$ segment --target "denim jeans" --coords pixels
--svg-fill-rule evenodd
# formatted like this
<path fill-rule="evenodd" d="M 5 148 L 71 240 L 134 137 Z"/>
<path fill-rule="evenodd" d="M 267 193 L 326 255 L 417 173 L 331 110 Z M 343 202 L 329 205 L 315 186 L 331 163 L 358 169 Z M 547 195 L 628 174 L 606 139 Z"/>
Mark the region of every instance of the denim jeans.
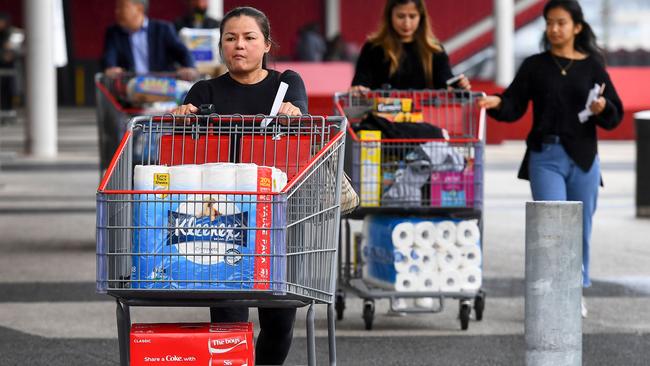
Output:
<path fill-rule="evenodd" d="M 589 272 L 590 246 L 590 241 L 593 215 L 596 209 L 600 176 L 600 163 L 597 155 L 589 171 L 585 172 L 569 157 L 561 144 L 543 144 L 542 152 L 530 151 L 529 170 L 530 183 L 533 199 L 537 201 L 581 201 L 583 205 L 583 264 L 582 268 L 583 280 L 583 287 L 589 287 L 591 284 Z"/>

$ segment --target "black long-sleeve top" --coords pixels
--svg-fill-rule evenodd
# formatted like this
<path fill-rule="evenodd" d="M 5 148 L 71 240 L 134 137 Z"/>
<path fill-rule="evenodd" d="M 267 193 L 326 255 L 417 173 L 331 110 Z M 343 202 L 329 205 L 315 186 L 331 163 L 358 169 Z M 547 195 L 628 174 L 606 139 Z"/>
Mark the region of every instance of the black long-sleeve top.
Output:
<path fill-rule="evenodd" d="M 286 82 L 289 86 L 283 101 L 290 102 L 304 114 L 308 113 L 308 105 L 305 87 L 302 79 L 296 72 L 289 70 L 282 73 L 274 70 L 268 70 L 268 75 L 261 81 L 255 84 L 241 84 L 235 80 L 227 73 L 216 78 L 197 82 L 192 86 L 185 99 L 184 104 L 192 104 L 197 107 L 203 104 L 214 104 L 218 114 L 235 114 L 250 115 L 263 114 L 268 115 L 271 111 L 272 105 L 281 81 Z"/>
<path fill-rule="evenodd" d="M 619 97 L 604 67 L 592 57 L 581 60 L 574 60 L 569 67 L 570 59 L 554 56 L 548 51 L 528 57 L 524 60 L 513 81 L 501 96 L 502 103 L 500 108 L 489 110 L 488 114 L 495 119 L 506 122 L 514 122 L 523 116 L 527 109 L 530 100 L 533 104 L 533 124 L 526 140 L 528 148 L 518 176 L 522 179 L 528 179 L 528 150 L 541 151 L 543 138 L 547 135 L 556 135 L 560 137 L 560 141 L 567 153 L 582 170 L 589 171 L 597 153 L 597 144 L 596 125 L 610 131 L 620 124 L 623 114 L 623 107 Z M 578 113 L 584 109 L 590 90 L 597 84 L 605 83 L 604 97 L 607 102 L 604 111 L 596 116 L 592 116 L 584 123 L 579 122 Z M 566 70 L 566 75 L 562 75 L 560 66 Z"/>
<path fill-rule="evenodd" d="M 420 56 L 415 42 L 402 43 L 403 50 L 401 59 L 395 73 L 390 76 L 390 61 L 381 46 L 366 42 L 363 46 L 357 62 L 352 85 L 361 85 L 373 89 L 379 89 L 388 84 L 395 89 L 423 89 L 428 88 Z M 450 67 L 448 55 L 444 51 L 432 54 L 433 89 L 441 89 L 446 87 L 446 83 L 453 75 Z"/>

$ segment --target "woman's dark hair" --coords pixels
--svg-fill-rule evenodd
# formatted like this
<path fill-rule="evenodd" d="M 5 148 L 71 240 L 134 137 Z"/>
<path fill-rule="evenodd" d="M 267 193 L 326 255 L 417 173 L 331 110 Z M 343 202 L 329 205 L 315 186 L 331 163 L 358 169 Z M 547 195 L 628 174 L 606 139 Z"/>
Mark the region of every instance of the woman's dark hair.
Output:
<path fill-rule="evenodd" d="M 596 37 L 590 25 L 585 21 L 581 6 L 580 5 L 577 0 L 550 0 L 545 6 L 543 12 L 544 19 L 547 19 L 548 12 L 556 8 L 561 8 L 567 11 L 570 15 L 574 24 L 582 26 L 582 30 L 575 36 L 574 48 L 578 51 L 594 57 L 597 61 L 603 65 L 605 64 L 605 58 L 602 49 L 596 44 Z M 551 46 L 545 32 L 542 38 L 542 48 L 545 50 L 549 50 Z"/>
<path fill-rule="evenodd" d="M 273 46 L 274 44 L 271 35 L 270 23 L 266 15 L 261 11 L 252 7 L 238 7 L 231 10 L 222 18 L 220 27 L 221 31 L 219 42 L 219 48 L 221 51 L 222 43 L 223 31 L 227 22 L 231 19 L 236 17 L 245 16 L 253 18 L 258 25 L 266 43 Z M 267 68 L 267 55 L 263 55 L 262 68 Z"/>

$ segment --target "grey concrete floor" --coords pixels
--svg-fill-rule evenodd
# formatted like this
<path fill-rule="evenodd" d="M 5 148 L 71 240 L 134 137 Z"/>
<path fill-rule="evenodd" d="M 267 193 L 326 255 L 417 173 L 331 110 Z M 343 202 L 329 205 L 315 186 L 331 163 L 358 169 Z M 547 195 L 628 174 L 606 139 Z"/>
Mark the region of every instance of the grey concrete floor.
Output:
<path fill-rule="evenodd" d="M 114 304 L 111 299 L 94 293 L 95 267 L 95 193 L 99 178 L 97 167 L 97 136 L 94 113 L 92 109 L 65 109 L 60 111 L 59 126 L 60 157 L 52 160 L 23 157 L 24 137 L 22 124 L 0 126 L 0 356 L 0 365 L 114 365 L 118 363 Z M 472 321 L 468 331 L 460 332 L 457 317 L 457 302 L 447 301 L 443 313 L 397 317 L 386 316 L 387 301 L 378 302 L 374 331 L 364 331 L 361 316 L 362 301 L 349 295 L 344 320 L 337 323 L 337 340 L 339 365 L 505 365 L 522 364 L 525 347 L 523 339 L 524 203 L 531 198 L 527 182 L 516 180 L 516 171 L 525 146 L 520 142 L 508 142 L 486 148 L 484 251 L 484 287 L 489 296 L 483 322 Z M 590 311 L 584 322 L 584 365 L 645 365 L 650 354 L 650 312 L 645 311 L 650 304 L 650 220 L 636 219 L 634 210 L 635 144 L 628 142 L 600 142 L 600 151 L 605 187 L 601 189 L 598 209 L 594 223 L 592 258 L 593 287 L 585 291 Z M 133 308 L 133 322 L 208 321 L 207 308 Z M 299 311 L 293 347 L 287 364 L 305 364 L 304 309 Z M 317 308 L 317 331 L 320 361 L 326 359 L 326 314 L 323 305 Z"/>

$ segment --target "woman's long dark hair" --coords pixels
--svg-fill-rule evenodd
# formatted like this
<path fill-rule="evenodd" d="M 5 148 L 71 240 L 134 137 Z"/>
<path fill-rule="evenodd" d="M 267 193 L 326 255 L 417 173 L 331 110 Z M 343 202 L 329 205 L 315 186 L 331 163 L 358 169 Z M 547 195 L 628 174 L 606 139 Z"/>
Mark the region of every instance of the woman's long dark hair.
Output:
<path fill-rule="evenodd" d="M 253 18 L 257 23 L 264 38 L 266 44 L 273 46 L 274 44 L 271 35 L 270 23 L 267 16 L 261 11 L 252 7 L 237 7 L 226 13 L 221 22 L 220 26 L 221 30 L 219 42 L 219 49 L 221 53 L 223 31 L 227 22 L 234 17 L 246 16 Z M 262 62 L 262 68 L 267 69 L 267 54 L 264 54 Z"/>
<path fill-rule="evenodd" d="M 433 80 L 432 59 L 434 53 L 438 53 L 443 50 L 441 45 L 434 35 L 431 26 L 430 18 L 428 14 L 424 0 L 387 0 L 383 12 L 379 29 L 373 34 L 369 36 L 369 41 L 374 44 L 382 47 L 387 58 L 390 62 L 389 74 L 392 75 L 397 71 L 402 55 L 402 44 L 399 36 L 392 26 L 392 12 L 395 7 L 399 5 L 403 5 L 413 2 L 418 10 L 420 17 L 418 27 L 414 35 L 414 40 L 419 53 L 421 62 L 425 73 L 426 83 L 427 87 L 432 87 Z"/>
<path fill-rule="evenodd" d="M 556 8 L 561 8 L 567 11 L 571 16 L 573 22 L 576 25 L 580 24 L 582 26 L 582 30 L 575 36 L 574 48 L 578 51 L 589 55 L 595 58 L 600 64 L 605 65 L 605 58 L 602 49 L 596 44 L 596 37 L 590 25 L 585 21 L 581 6 L 580 5 L 577 0 L 550 0 L 545 6 L 543 12 L 544 17 L 546 20 L 549 11 Z M 542 38 L 542 48 L 545 50 L 550 50 L 551 46 L 545 32 Z"/>

